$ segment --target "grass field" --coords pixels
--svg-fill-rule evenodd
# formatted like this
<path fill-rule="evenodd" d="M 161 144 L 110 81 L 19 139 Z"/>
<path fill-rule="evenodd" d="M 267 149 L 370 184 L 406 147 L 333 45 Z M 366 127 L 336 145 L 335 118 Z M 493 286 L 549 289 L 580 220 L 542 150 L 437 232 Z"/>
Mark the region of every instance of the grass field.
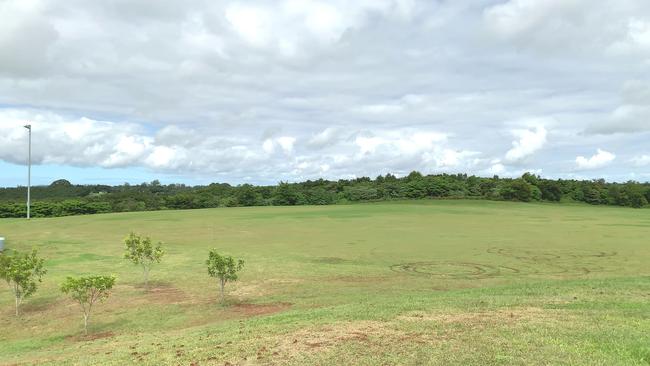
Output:
<path fill-rule="evenodd" d="M 49 272 L 37 294 L 26 301 L 21 318 L 13 316 L 13 299 L 8 286 L 0 286 L 0 364 L 95 364 L 252 365 L 256 364 L 383 365 L 399 364 L 526 365 L 650 365 L 650 210 L 604 207 L 476 201 L 419 201 L 410 202 L 314 207 L 270 207 L 148 212 L 27 220 L 0 219 L 0 236 L 8 237 L 7 247 L 26 250 L 35 246 L 45 258 Z M 119 283 L 109 300 L 97 307 L 91 317 L 91 337 L 83 337 L 81 312 L 57 290 L 65 275 L 116 274 Z M 165 242 L 167 257 L 151 271 L 152 288 L 148 293 L 141 287 L 141 271 L 122 259 L 123 239 L 131 229 Z M 219 306 L 217 282 L 208 277 L 204 263 L 210 247 L 247 261 L 239 282 L 227 285 L 229 304 Z"/>

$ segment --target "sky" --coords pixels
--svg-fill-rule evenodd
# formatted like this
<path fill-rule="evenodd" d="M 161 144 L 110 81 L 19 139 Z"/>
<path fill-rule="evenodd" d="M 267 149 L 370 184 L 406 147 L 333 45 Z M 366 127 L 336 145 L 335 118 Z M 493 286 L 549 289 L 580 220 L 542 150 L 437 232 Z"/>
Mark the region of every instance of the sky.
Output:
<path fill-rule="evenodd" d="M 269 184 L 318 178 L 339 179 L 392 173 L 401 176 L 415 170 L 425 173 L 461 173 L 515 177 L 527 171 L 551 178 L 604 179 L 612 181 L 650 181 L 650 1 L 644 0 L 281 0 L 273 1 L 151 0 L 0 0 L 0 186 L 26 185 L 27 137 L 26 122 L 33 125 L 33 183 L 46 184 L 63 177 L 77 184 L 140 182 L 158 179 L 164 183 L 204 184 L 214 182 Z"/>

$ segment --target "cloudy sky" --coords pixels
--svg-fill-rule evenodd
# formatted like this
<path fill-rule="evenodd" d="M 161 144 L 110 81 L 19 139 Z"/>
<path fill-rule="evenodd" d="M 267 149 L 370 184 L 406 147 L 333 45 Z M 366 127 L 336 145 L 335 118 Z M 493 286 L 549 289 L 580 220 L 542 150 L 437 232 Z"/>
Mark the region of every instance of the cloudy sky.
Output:
<path fill-rule="evenodd" d="M 272 1 L 156 0 L 58 1 L 36 0 L 0 0 L 0 186 L 24 185 L 27 144 L 26 122 L 33 124 L 34 181 L 43 185 L 62 177 L 77 183 L 116 183 L 154 180 L 195 184 L 217 181 L 235 183 L 272 183 L 322 177 L 331 179 L 394 173 L 402 175 L 416 169 L 424 173 L 464 172 L 487 176 L 516 176 L 529 170 L 547 177 L 650 180 L 650 1 L 644 0 L 282 0 Z"/>

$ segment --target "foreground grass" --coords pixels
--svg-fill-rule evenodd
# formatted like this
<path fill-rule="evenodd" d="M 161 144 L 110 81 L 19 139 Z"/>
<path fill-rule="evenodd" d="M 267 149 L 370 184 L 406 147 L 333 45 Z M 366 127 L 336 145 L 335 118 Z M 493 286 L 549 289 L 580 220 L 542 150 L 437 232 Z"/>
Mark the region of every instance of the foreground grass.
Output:
<path fill-rule="evenodd" d="M 424 201 L 418 202 L 346 206 L 242 208 L 117 214 L 33 220 L 1 220 L 0 233 L 9 238 L 8 246 L 23 249 L 37 247 L 46 258 L 50 272 L 36 296 L 28 301 L 19 320 L 12 316 L 12 300 L 8 289 L 0 293 L 0 363 L 77 364 L 297 364 L 566 364 L 605 365 L 650 363 L 650 211 L 599 207 L 469 201 Z M 79 310 L 56 290 L 67 274 L 116 273 L 119 284 L 109 302 L 99 306 L 91 319 L 91 338 L 82 338 Z M 140 272 L 121 259 L 123 237 L 132 229 L 164 241 L 169 253 L 162 264 L 152 269 L 153 289 L 147 293 L 140 285 Z M 217 304 L 217 286 L 208 278 L 203 263 L 212 246 L 248 261 L 240 282 L 230 286 L 229 305 Z"/>

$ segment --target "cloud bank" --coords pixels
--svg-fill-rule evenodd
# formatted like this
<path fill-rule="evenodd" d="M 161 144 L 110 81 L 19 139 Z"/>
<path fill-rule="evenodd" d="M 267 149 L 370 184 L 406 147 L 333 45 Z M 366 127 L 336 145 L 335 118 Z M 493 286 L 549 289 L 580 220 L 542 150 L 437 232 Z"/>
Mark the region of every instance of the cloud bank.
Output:
<path fill-rule="evenodd" d="M 111 168 L 145 168 L 155 173 L 226 181 L 267 183 L 320 177 L 341 178 L 388 173 L 407 174 L 412 171 L 513 175 L 529 170 L 555 177 L 603 177 L 624 180 L 650 174 L 642 157 L 650 155 L 646 141 L 650 136 L 650 3 L 632 0 L 594 2 L 585 0 L 433 1 L 406 0 L 340 1 L 220 1 L 86 1 L 4 0 L 0 4 L 0 161 L 24 164 L 26 135 L 21 126 L 28 120 L 34 125 L 34 160 L 40 164 Z M 585 156 L 585 151 L 597 151 L 593 157 Z"/>

